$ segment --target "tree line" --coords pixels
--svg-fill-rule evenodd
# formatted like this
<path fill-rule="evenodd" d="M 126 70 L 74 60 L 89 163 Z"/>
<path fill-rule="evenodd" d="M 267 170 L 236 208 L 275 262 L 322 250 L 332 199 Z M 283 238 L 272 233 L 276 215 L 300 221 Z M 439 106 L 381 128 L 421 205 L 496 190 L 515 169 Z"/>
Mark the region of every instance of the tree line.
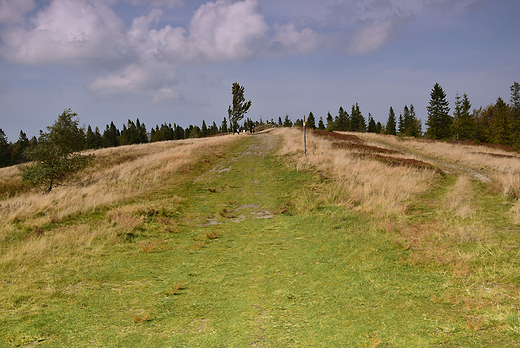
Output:
<path fill-rule="evenodd" d="M 417 117 L 415 108 L 413 104 L 405 105 L 398 118 L 392 106 L 390 107 L 386 124 L 375 121 L 369 112 L 367 119 L 363 116 L 357 103 L 352 106 L 350 114 L 341 107 L 335 117 L 328 113 L 324 121 L 321 116 L 316 126 L 316 118 L 311 111 L 306 120 L 306 127 L 323 130 L 338 131 L 367 132 L 442 140 L 463 141 L 472 141 L 476 143 L 490 143 L 504 145 L 520 150 L 520 85 L 517 81 L 510 88 L 511 93 L 509 103 L 498 97 L 496 103 L 473 109 L 467 94 L 456 94 L 453 112 L 450 115 L 450 109 L 446 94 L 440 85 L 436 82 L 430 94 L 430 99 L 427 109 L 427 118 L 425 124 L 428 128 L 423 134 L 422 127 L 422 120 Z M 284 127 L 303 126 L 304 119 L 298 119 L 293 123 L 287 114 L 284 120 L 279 116 L 278 124 Z"/>
<path fill-rule="evenodd" d="M 228 121 L 225 117 L 219 127 L 214 121 L 209 127 L 203 119 L 201 126 L 195 125 L 190 125 L 184 128 L 174 123 L 173 125 L 165 123 L 153 127 L 148 131 L 146 125 L 138 119 L 135 121 L 129 120 L 120 129 L 111 121 L 102 133 L 98 127 L 93 128 L 89 125 L 78 128 L 81 139 L 80 150 L 96 149 L 114 147 L 126 145 L 139 144 L 171 140 L 177 140 L 213 136 L 221 134 L 225 134 L 231 131 L 231 127 L 228 127 Z M 9 142 L 4 131 L 0 127 L 0 167 L 3 167 L 25 163 L 29 160 L 26 155 L 27 149 L 31 149 L 36 147 L 45 133 L 41 131 L 38 138 L 34 136 L 29 140 L 25 132 L 20 131 L 19 138 L 15 143 Z M 262 120 L 258 121 L 252 121 L 249 117 L 244 121 L 243 126 L 237 126 L 237 130 L 248 130 L 258 126 L 264 124 Z M 71 109 L 66 109 L 63 113 L 70 114 L 74 114 Z"/>
<path fill-rule="evenodd" d="M 353 104 L 349 114 L 343 107 L 339 108 L 337 115 L 332 116 L 330 112 L 317 120 L 312 112 L 304 119 L 308 128 L 337 131 L 367 132 L 445 140 L 473 141 L 477 143 L 494 143 L 520 149 L 520 84 L 516 82 L 510 87 L 511 93 L 509 103 L 498 97 L 496 103 L 473 109 L 469 97 L 464 93 L 461 97 L 457 92 L 454 108 L 451 114 L 446 94 L 437 82 L 430 93 L 430 99 L 427 109 L 426 132 L 422 132 L 422 120 L 417 117 L 414 104 L 406 105 L 397 117 L 394 108 L 390 107 L 386 124 L 376 122 L 370 113 L 365 119 L 357 102 Z M 108 123 L 102 133 L 98 127 L 92 128 L 91 126 L 79 128 L 82 141 L 81 149 L 95 149 L 161 141 L 204 137 L 227 133 L 236 130 L 251 130 L 266 123 L 262 121 L 254 121 L 247 117 L 241 126 L 234 115 L 236 107 L 229 108 L 230 125 L 225 117 L 219 127 L 214 121 L 209 127 L 203 119 L 201 127 L 191 125 L 185 128 L 174 123 L 173 125 L 165 123 L 153 127 L 148 131 L 145 124 L 138 119 L 135 122 L 129 119 L 119 130 L 113 122 Z M 22 130 L 16 143 L 10 143 L 0 127 L 0 167 L 10 166 L 27 162 L 26 149 L 34 148 L 44 133 L 40 130 L 40 136 L 29 139 Z M 269 124 L 285 127 L 303 127 L 304 118 L 292 121 L 288 114 L 283 120 L 281 116 L 276 123 L 272 118 Z M 242 97 L 239 101 L 246 112 L 251 101 L 245 102 Z M 243 94 L 243 89 L 237 84 L 233 90 L 233 94 Z M 70 109 L 64 111 L 72 114 Z"/>

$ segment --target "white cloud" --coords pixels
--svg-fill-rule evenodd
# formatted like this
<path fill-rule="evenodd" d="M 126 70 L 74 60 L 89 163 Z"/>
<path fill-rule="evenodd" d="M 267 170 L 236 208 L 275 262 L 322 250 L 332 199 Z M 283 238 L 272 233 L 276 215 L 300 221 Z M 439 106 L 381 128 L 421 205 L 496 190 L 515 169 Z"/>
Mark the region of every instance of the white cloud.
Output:
<path fill-rule="evenodd" d="M 73 64 L 118 58 L 125 53 L 125 28 L 124 23 L 110 8 L 103 4 L 69 0 L 53 0 L 50 5 L 28 21 L 32 24 L 32 29 L 28 29 L 18 26 L 2 32 L 3 45 L 1 54 L 5 59 L 26 64 L 51 64 L 62 63 Z"/>
<path fill-rule="evenodd" d="M 358 31 L 353 40 L 349 48 L 349 53 L 359 54 L 363 54 L 372 52 L 380 48 L 387 40 L 389 36 L 392 25 L 392 20 L 381 21 L 377 20 L 377 21 L 372 22 L 369 26 Z"/>
<path fill-rule="evenodd" d="M 177 6 L 181 6 L 184 4 L 182 0 L 125 0 L 125 2 L 127 2 L 135 6 L 142 5 L 147 5 L 151 7 L 165 7 L 172 8 Z"/>
<path fill-rule="evenodd" d="M 203 59 L 210 61 L 229 60 L 238 60 L 251 57 L 253 52 L 249 46 L 252 41 L 264 37 L 267 33 L 269 29 L 263 17 L 259 12 L 257 0 L 245 0 L 234 3 L 227 1 L 223 1 L 211 2 L 201 6 L 195 13 L 189 25 L 189 39 Z"/>
<path fill-rule="evenodd" d="M 107 73 L 94 79 L 88 88 L 93 92 L 106 95 L 121 93 L 137 93 L 149 95 L 155 100 L 178 98 L 172 87 L 176 80 L 172 77 L 173 71 L 183 64 L 198 64 L 223 61 L 239 61 L 252 58 L 262 50 L 261 43 L 268 41 L 269 27 L 260 11 L 257 0 L 220 0 L 203 4 L 195 11 L 187 28 L 167 25 L 157 29 L 151 27 L 159 23 L 163 15 L 163 10 L 154 7 L 147 15 L 134 18 L 129 28 L 110 6 L 120 1 L 137 5 L 144 4 L 165 7 L 181 6 L 182 0 L 51 0 L 48 6 L 40 8 L 34 17 L 24 19 L 23 15 L 34 6 L 33 0 L 21 0 L 18 7 L 9 5 L 5 0 L 0 0 L 0 14 L 17 12 L 18 22 L 24 21 L 25 25 L 10 24 L 1 29 L 0 56 L 11 62 L 36 65 L 55 64 L 83 65 L 103 68 Z M 320 43 L 320 35 L 308 28 L 298 31 L 292 23 L 275 27 L 276 33 L 272 39 L 282 44 L 285 50 L 302 54 L 312 51 Z"/>
<path fill-rule="evenodd" d="M 150 93 L 152 98 L 152 102 L 158 102 L 165 99 L 167 100 L 171 100 L 178 99 L 179 97 L 179 93 L 178 93 L 171 88 L 167 87 L 165 87 L 155 91 L 151 91 Z"/>
<path fill-rule="evenodd" d="M 35 4 L 34 0 L 0 0 L 0 23 L 24 23 L 24 14 L 34 8 Z"/>
<path fill-rule="evenodd" d="M 320 45 L 323 39 L 323 37 L 314 31 L 308 28 L 304 28 L 301 32 L 296 31 L 294 23 L 290 23 L 281 26 L 277 25 L 273 26 L 276 32 L 272 40 L 272 44 L 280 43 L 288 50 L 303 54 L 310 52 Z"/>

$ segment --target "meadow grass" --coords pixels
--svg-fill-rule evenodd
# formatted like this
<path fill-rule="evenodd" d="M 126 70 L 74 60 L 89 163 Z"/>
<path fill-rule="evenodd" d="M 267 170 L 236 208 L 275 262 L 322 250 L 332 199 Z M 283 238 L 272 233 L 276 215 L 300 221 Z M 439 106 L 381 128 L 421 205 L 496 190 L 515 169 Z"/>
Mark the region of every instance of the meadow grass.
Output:
<path fill-rule="evenodd" d="M 1 200 L 5 219 L 1 226 L 0 289 L 0 346 L 80 347 L 85 346 L 276 347 L 307 347 L 514 346 L 520 337 L 518 270 L 518 228 L 511 213 L 515 200 L 465 175 L 444 175 L 432 170 L 386 165 L 374 159 L 364 159 L 347 150 L 331 146 L 329 141 L 310 135 L 308 156 L 302 159 L 301 132 L 283 129 L 274 133 L 187 142 L 171 142 L 100 151 L 97 162 L 77 186 L 70 187 L 71 197 L 58 190 L 52 198 L 24 193 Z M 82 196 L 73 195 L 83 189 L 91 191 L 92 206 L 81 207 Z M 169 153 L 194 145 L 188 162 Z M 28 212 L 16 206 L 26 204 Z"/>

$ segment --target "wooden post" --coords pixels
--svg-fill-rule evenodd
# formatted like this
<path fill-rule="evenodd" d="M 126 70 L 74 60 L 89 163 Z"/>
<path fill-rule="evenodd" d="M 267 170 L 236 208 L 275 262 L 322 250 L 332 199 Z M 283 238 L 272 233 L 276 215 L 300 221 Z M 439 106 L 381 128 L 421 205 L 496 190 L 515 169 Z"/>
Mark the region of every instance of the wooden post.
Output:
<path fill-rule="evenodd" d="M 304 156 L 306 156 L 306 129 L 305 114 L 303 117 L 303 126 L 304 142 Z"/>

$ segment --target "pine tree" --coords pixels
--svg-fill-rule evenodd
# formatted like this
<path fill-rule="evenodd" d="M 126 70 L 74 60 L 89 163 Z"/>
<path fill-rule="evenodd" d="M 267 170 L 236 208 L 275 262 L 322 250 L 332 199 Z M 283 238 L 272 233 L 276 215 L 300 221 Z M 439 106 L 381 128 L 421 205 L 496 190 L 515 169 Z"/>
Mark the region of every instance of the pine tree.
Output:
<path fill-rule="evenodd" d="M 403 116 L 404 115 L 400 114 L 398 122 L 398 134 L 403 135 L 404 135 L 405 129 L 404 121 Z"/>
<path fill-rule="evenodd" d="M 426 124 L 428 127 L 426 134 L 430 139 L 448 139 L 450 136 L 452 118 L 449 114 L 450 109 L 449 107 L 449 103 L 446 98 L 446 94 L 440 85 L 436 83 L 433 88 L 430 95 L 430 101 L 427 107 L 428 117 Z"/>
<path fill-rule="evenodd" d="M 510 114 L 512 130 L 512 144 L 516 149 L 520 148 L 520 85 L 518 82 L 514 82 L 510 88 L 511 92 L 510 105 Z"/>
<path fill-rule="evenodd" d="M 355 132 L 365 132 L 366 130 L 366 122 L 360 110 L 358 103 L 354 104 L 356 105 L 352 105 L 351 113 L 350 118 L 350 124 L 348 128 L 348 130 Z"/>
<path fill-rule="evenodd" d="M 312 112 L 310 112 L 307 119 L 306 123 L 306 127 L 310 129 L 316 129 L 316 123 L 314 115 Z"/>
<path fill-rule="evenodd" d="M 22 131 L 20 131 L 19 137 L 17 142 L 15 143 L 11 153 L 11 164 L 14 165 L 23 163 L 27 161 L 27 159 L 24 154 L 25 149 L 26 149 L 32 146 L 26 134 Z"/>
<path fill-rule="evenodd" d="M 246 102 L 244 96 L 244 87 L 235 82 L 232 86 L 232 96 L 233 94 L 232 103 L 228 109 L 228 115 L 231 127 L 233 131 L 238 131 L 238 124 L 244 116 L 249 110 L 251 106 L 251 100 Z"/>
<path fill-rule="evenodd" d="M 457 140 L 470 140 L 474 139 L 475 135 L 475 125 L 474 120 L 471 114 L 470 115 L 471 104 L 466 94 L 464 94 L 462 98 L 457 92 L 455 99 L 455 107 L 453 117 L 453 127 L 452 125 L 453 134 Z"/>
<path fill-rule="evenodd" d="M 283 124 L 283 127 L 292 127 L 293 125 L 293 123 L 289 117 L 289 116 L 290 115 L 286 114 Z"/>
<path fill-rule="evenodd" d="M 340 106 L 338 113 L 338 115 L 335 121 L 335 125 L 334 130 L 341 131 L 348 131 L 350 127 L 350 119 L 348 113 Z"/>
<path fill-rule="evenodd" d="M 392 135 L 396 135 L 396 119 L 394 111 L 392 107 L 391 108 L 390 106 L 388 119 L 386 127 L 386 134 Z"/>
<path fill-rule="evenodd" d="M 327 114 L 326 120 L 327 124 L 326 126 L 326 130 L 330 131 L 334 131 L 335 127 L 334 123 L 334 119 L 330 113 L 329 111 Z"/>
<path fill-rule="evenodd" d="M 5 133 L 1 128 L 0 131 L 0 167 L 5 167 L 10 165 L 11 163 L 11 153 L 9 150 L 9 144 L 8 139 Z"/>
<path fill-rule="evenodd" d="M 325 125 L 322 117 L 320 115 L 320 118 L 318 124 L 318 129 L 323 130 L 325 130 Z"/>
<path fill-rule="evenodd" d="M 369 112 L 368 121 L 369 119 L 368 126 L 368 132 L 372 133 L 376 133 L 377 131 L 376 124 L 370 113 Z"/>
<path fill-rule="evenodd" d="M 208 131 L 207 126 L 205 122 L 205 120 L 202 121 L 201 135 L 202 137 L 206 137 L 208 135 Z"/>
<path fill-rule="evenodd" d="M 96 147 L 95 140 L 95 136 L 90 125 L 89 125 L 86 133 L 84 149 L 95 149 Z"/>
<path fill-rule="evenodd" d="M 511 143 L 510 123 L 509 116 L 509 107 L 500 96 L 498 98 L 495 105 L 495 109 L 493 114 L 492 131 L 492 139 L 494 143 L 499 144 L 506 145 L 510 145 Z"/>

